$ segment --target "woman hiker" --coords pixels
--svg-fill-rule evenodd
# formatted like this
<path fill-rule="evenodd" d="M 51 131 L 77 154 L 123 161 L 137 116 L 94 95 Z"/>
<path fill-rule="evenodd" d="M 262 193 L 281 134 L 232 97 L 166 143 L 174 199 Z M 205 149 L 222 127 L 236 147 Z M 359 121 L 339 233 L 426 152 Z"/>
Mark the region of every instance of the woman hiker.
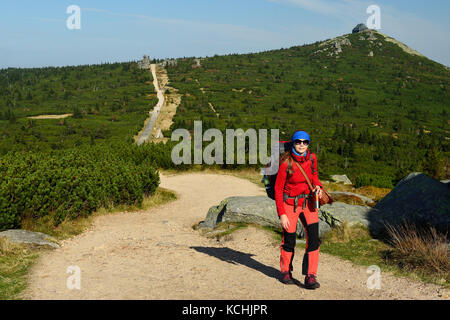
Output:
<path fill-rule="evenodd" d="M 296 131 L 292 137 L 293 145 L 292 149 L 286 152 L 281 156 L 280 165 L 275 184 L 275 198 L 278 216 L 279 216 L 283 230 L 283 238 L 281 246 L 280 266 L 281 272 L 281 282 L 288 284 L 294 284 L 292 276 L 293 267 L 292 264 L 296 240 L 296 230 L 298 217 L 300 219 L 305 230 L 306 238 L 306 248 L 302 265 L 302 274 L 305 275 L 305 287 L 308 289 L 315 289 L 321 287 L 316 279 L 319 255 L 319 225 L 318 210 L 315 206 L 315 203 L 305 178 L 297 165 L 301 165 L 314 187 L 314 191 L 321 197 L 322 185 L 318 178 L 317 167 L 317 161 L 313 162 L 313 173 L 311 166 L 311 155 L 316 161 L 317 159 L 316 155 L 308 150 L 310 139 L 309 135 L 304 131 Z"/>

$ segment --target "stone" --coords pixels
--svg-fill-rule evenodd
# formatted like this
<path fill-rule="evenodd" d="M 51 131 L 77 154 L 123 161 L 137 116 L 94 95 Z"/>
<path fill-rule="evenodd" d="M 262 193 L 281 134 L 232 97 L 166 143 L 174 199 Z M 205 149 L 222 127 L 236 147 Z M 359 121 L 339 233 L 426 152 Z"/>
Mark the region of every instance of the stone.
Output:
<path fill-rule="evenodd" d="M 55 248 L 60 248 L 55 239 L 46 234 L 39 232 L 34 232 L 26 230 L 18 229 L 11 229 L 1 232 L 0 233 L 0 238 L 5 237 L 7 238 L 7 240 L 13 243 L 24 244 L 30 244 L 40 246 L 45 246 Z"/>
<path fill-rule="evenodd" d="M 395 226 L 401 224 L 404 220 L 434 227 L 443 232 L 448 232 L 450 224 L 450 191 L 447 185 L 420 172 L 413 172 L 408 175 L 398 182 L 394 189 L 376 204 L 369 213 L 369 229 L 375 234 L 384 232 L 385 228 L 384 224 L 389 224 Z"/>
<path fill-rule="evenodd" d="M 348 184 L 352 185 L 353 184 L 348 177 L 344 174 L 345 175 L 332 175 L 331 178 L 333 181 L 338 182 L 343 182 L 344 184 Z"/>
<path fill-rule="evenodd" d="M 324 41 L 319 44 L 319 47 L 326 47 L 323 49 L 319 50 L 314 53 L 318 53 L 323 51 L 331 49 L 332 50 L 328 53 L 328 57 L 329 56 L 337 55 L 343 51 L 342 47 L 345 46 L 351 46 L 351 43 L 349 39 L 345 36 L 341 36 L 333 39 L 328 40 Z"/>
<path fill-rule="evenodd" d="M 361 23 L 357 25 L 352 31 L 352 33 L 356 33 L 361 32 L 365 30 L 368 30 L 367 26 L 365 24 Z"/>
<path fill-rule="evenodd" d="M 202 228 L 209 228 L 214 229 L 219 222 L 235 222 L 254 223 L 264 226 L 281 227 L 274 200 L 264 196 L 240 197 L 236 196 L 224 199 L 218 206 L 214 206 L 210 208 L 204 221 L 198 225 Z M 340 202 L 335 202 L 331 205 L 327 204 L 319 209 L 319 235 L 321 236 L 335 225 L 339 225 L 343 221 L 348 221 L 350 225 L 357 223 L 368 226 L 367 214 L 371 208 L 367 206 L 350 205 Z M 300 238 L 304 238 L 304 229 L 299 219 L 297 222 L 297 233 Z M 297 210 L 301 210 L 300 206 Z"/>
<path fill-rule="evenodd" d="M 280 227 L 280 222 L 276 208 L 275 201 L 265 196 L 251 196 L 247 197 L 239 196 L 225 198 L 218 206 L 212 206 L 208 211 L 205 220 L 199 223 L 199 227 L 204 228 L 215 228 L 218 223 L 223 222 L 236 222 L 253 223 L 265 226 Z M 303 232 L 300 221 L 297 222 L 297 233 L 300 237 L 303 236 Z"/>
<path fill-rule="evenodd" d="M 331 205 L 327 204 L 319 208 L 319 235 L 321 236 L 328 231 L 333 227 L 339 225 L 345 221 L 351 226 L 357 224 L 369 227 L 369 213 L 372 208 L 367 206 L 352 205 L 337 201 Z"/>

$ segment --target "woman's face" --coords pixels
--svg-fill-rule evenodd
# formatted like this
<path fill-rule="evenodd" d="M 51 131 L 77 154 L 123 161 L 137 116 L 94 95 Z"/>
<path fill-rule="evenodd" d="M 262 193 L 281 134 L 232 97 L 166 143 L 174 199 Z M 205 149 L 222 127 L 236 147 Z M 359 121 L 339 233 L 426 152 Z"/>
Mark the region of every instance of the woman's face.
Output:
<path fill-rule="evenodd" d="M 302 154 L 307 150 L 309 145 L 309 141 L 307 140 L 303 140 L 303 139 L 301 140 L 295 140 L 294 143 L 295 150 L 299 153 Z M 303 143 L 299 143 L 304 141 L 308 142 L 308 144 Z"/>

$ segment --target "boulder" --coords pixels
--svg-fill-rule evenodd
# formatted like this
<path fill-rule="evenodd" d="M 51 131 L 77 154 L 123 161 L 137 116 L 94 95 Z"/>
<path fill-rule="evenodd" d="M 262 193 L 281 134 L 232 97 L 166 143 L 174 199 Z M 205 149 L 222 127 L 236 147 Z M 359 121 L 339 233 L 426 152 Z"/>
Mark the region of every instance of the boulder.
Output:
<path fill-rule="evenodd" d="M 280 227 L 280 222 L 276 208 L 275 201 L 265 196 L 235 196 L 226 198 L 218 205 L 210 208 L 204 221 L 200 222 L 199 226 L 205 228 L 215 228 L 218 223 L 223 222 L 236 222 L 253 223 L 265 226 Z M 301 236 L 303 235 L 300 221 L 297 222 L 297 233 Z"/>
<path fill-rule="evenodd" d="M 437 229 L 444 232 L 448 232 L 450 223 L 450 191 L 447 185 L 424 174 L 419 172 L 413 172 L 406 176 L 396 185 L 394 189 L 375 205 L 369 213 L 369 229 L 375 234 L 382 233 L 385 229 L 384 224 L 387 223 L 394 226 L 400 224 L 404 220 L 418 223 L 424 225 L 434 226 Z"/>
<path fill-rule="evenodd" d="M 368 30 L 368 28 L 365 24 L 361 23 L 357 25 L 352 31 L 352 33 L 356 33 L 361 32 L 365 30 Z"/>
<path fill-rule="evenodd" d="M 270 226 L 280 228 L 280 221 L 276 210 L 275 201 L 265 196 L 255 196 L 247 197 L 235 196 L 224 199 L 218 206 L 214 206 L 210 208 L 204 221 L 198 225 L 203 228 L 215 228 L 218 222 L 236 222 L 253 223 L 265 226 Z M 348 221 L 350 224 L 359 223 L 368 226 L 368 221 L 367 217 L 370 207 L 366 206 L 351 205 L 340 202 L 335 202 L 331 205 L 325 205 L 319 209 L 319 232 L 320 236 L 331 229 L 332 226 L 337 225 L 344 221 Z M 304 229 L 299 219 L 297 222 L 297 233 L 300 238 L 304 237 Z"/>
<path fill-rule="evenodd" d="M 344 174 L 345 175 L 332 175 L 331 177 L 333 181 L 338 182 L 343 182 L 344 184 L 348 184 L 352 185 L 353 184 L 348 177 Z"/>
<path fill-rule="evenodd" d="M 6 237 L 9 242 L 23 244 L 28 244 L 40 246 L 45 246 L 54 248 L 58 248 L 60 247 L 53 238 L 43 233 L 19 229 L 12 229 L 0 232 L 0 239 Z"/>

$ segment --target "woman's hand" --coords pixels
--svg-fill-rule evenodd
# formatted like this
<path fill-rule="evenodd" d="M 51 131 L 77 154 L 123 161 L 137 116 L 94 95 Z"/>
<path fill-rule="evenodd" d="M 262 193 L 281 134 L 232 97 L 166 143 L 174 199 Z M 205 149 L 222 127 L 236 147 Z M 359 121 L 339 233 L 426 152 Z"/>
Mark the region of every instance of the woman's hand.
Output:
<path fill-rule="evenodd" d="M 282 227 L 286 230 L 288 230 L 290 224 L 287 215 L 284 214 L 280 216 L 281 223 Z"/>
<path fill-rule="evenodd" d="M 321 196 L 323 191 L 322 191 L 321 187 L 317 185 L 316 187 L 315 185 L 314 192 L 316 192 L 318 195 L 320 199 Z"/>

